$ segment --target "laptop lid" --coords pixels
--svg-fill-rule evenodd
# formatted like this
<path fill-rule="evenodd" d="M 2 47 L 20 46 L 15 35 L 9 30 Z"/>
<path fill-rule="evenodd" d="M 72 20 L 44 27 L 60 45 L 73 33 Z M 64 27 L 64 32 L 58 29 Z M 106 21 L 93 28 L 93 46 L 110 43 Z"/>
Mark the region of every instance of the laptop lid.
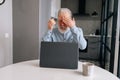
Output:
<path fill-rule="evenodd" d="M 59 42 L 41 42 L 41 46 L 40 61 L 40 66 L 43 67 L 58 68 L 74 69 L 77 69 L 78 65 L 78 45 L 77 43 L 73 43 Z"/>

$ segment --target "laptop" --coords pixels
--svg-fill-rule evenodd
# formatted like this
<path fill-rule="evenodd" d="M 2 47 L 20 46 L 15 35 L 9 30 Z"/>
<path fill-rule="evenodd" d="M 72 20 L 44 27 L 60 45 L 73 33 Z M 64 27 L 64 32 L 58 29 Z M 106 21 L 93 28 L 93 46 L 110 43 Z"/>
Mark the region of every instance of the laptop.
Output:
<path fill-rule="evenodd" d="M 71 69 L 77 69 L 78 67 L 78 61 L 79 55 L 78 57 L 79 52 L 78 54 L 79 48 L 78 50 L 78 45 L 77 43 L 73 43 L 59 42 L 41 42 L 40 58 L 40 65 L 39 63 L 40 67 L 58 68 Z"/>

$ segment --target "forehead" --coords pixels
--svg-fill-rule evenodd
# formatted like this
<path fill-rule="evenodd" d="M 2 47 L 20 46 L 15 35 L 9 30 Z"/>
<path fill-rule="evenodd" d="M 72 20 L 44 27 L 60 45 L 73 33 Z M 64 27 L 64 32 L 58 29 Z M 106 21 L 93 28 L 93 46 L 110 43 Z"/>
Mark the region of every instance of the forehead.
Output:
<path fill-rule="evenodd" d="M 70 17 L 72 15 L 70 13 L 66 12 L 61 12 L 58 14 L 58 18 L 65 17 Z"/>

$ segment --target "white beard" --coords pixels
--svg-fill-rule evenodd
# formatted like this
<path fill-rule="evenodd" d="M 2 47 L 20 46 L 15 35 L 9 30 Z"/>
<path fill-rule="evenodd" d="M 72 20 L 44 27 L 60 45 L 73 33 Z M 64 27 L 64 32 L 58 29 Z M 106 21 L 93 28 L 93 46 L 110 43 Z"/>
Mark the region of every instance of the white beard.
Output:
<path fill-rule="evenodd" d="M 60 27 L 58 27 L 59 32 L 61 33 L 65 33 L 69 28 L 68 28 L 65 30 L 60 29 Z"/>

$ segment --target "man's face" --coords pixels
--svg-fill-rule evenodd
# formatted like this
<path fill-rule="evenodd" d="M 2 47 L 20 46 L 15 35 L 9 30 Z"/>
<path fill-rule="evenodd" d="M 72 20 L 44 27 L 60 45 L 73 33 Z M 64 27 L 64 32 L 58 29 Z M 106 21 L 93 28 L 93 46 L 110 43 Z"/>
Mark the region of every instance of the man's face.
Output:
<path fill-rule="evenodd" d="M 59 28 L 62 30 L 66 30 L 67 28 L 67 26 L 64 22 L 64 18 L 70 18 L 70 14 L 67 12 L 61 12 L 60 14 L 59 12 L 58 19 Z"/>

